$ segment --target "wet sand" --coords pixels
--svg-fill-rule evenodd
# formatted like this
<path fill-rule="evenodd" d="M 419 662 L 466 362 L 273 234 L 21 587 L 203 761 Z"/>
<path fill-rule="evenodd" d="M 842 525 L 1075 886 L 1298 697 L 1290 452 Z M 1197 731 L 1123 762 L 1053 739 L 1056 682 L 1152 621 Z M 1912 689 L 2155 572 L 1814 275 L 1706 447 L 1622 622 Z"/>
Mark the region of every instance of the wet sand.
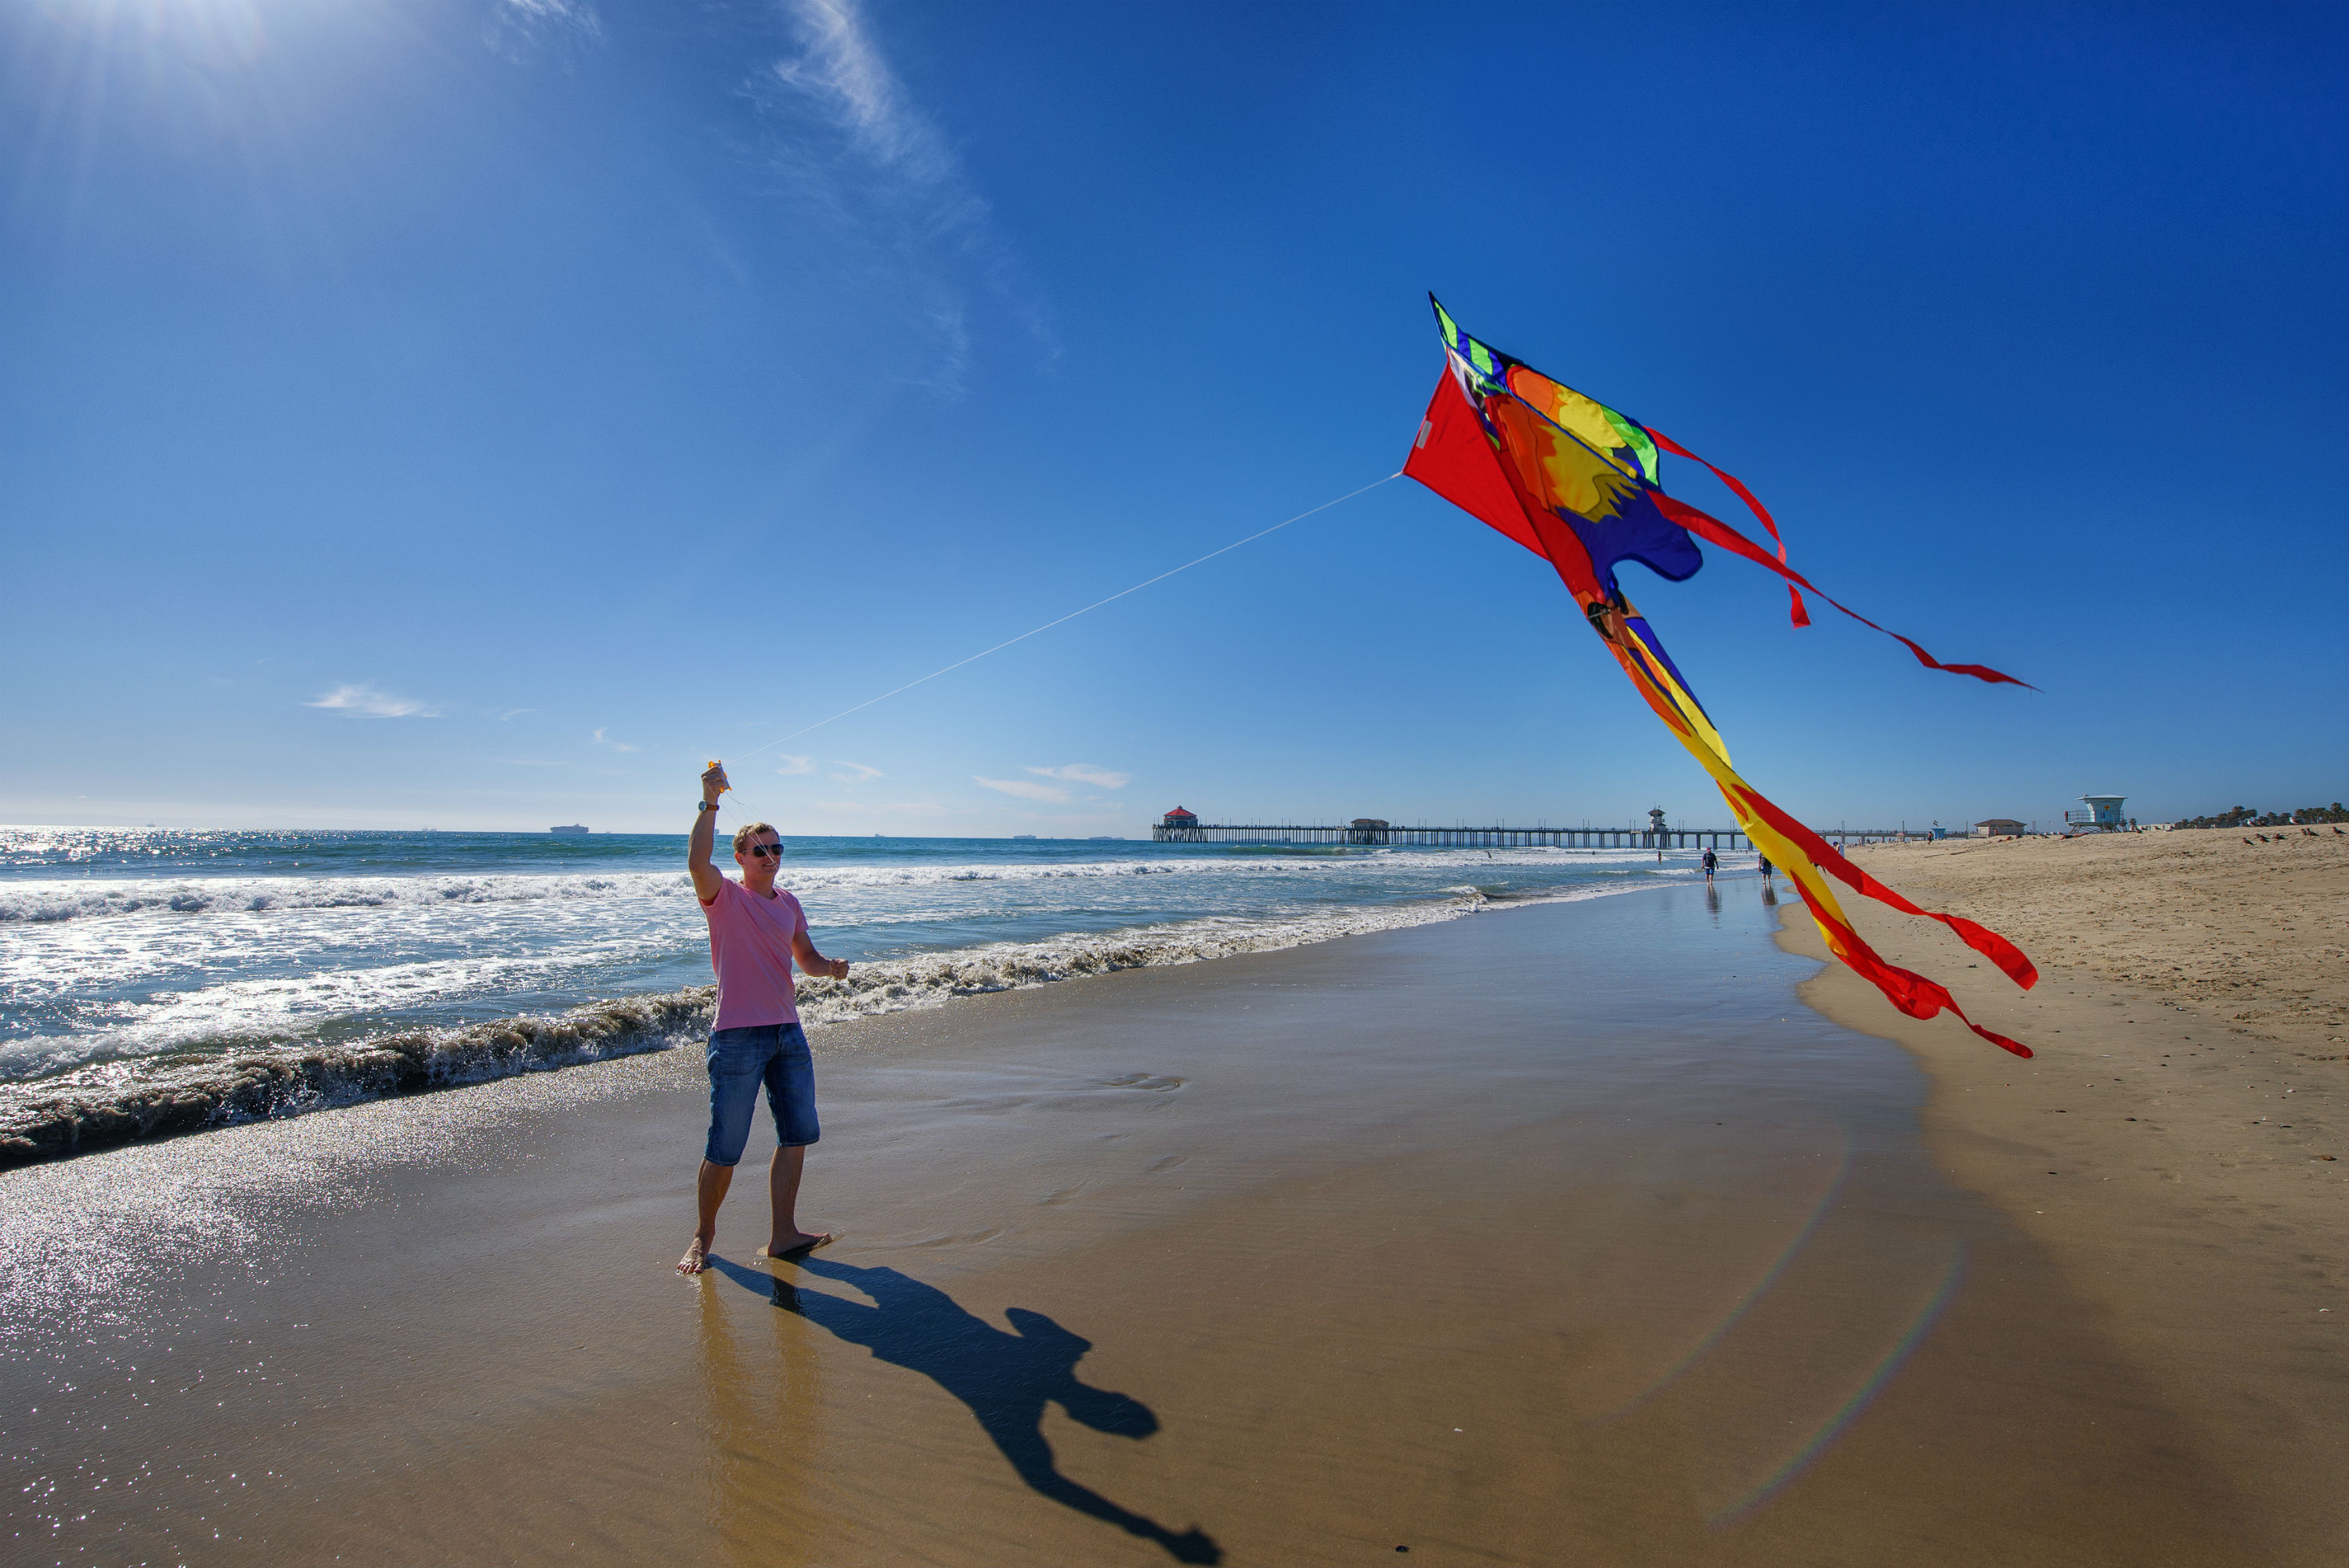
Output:
<path fill-rule="evenodd" d="M 1855 858 L 1920 902 L 1990 923 L 2024 945 L 2044 972 L 2033 992 L 2020 993 L 1940 928 L 1852 898 L 1844 906 L 1885 956 L 1944 981 L 1974 1019 L 2033 1047 L 2029 1062 L 1987 1049 L 1951 1020 L 1909 1021 L 1840 965 L 1823 970 L 1801 995 L 1832 1018 L 1907 1046 L 1934 1080 L 1922 1121 L 1935 1158 L 1955 1181 L 1983 1195 L 2054 1261 L 2087 1318 L 2193 1427 L 2199 1448 L 2270 1525 L 2282 1561 L 2337 1563 L 2349 1556 L 2349 1361 L 2343 1337 L 2349 1309 L 2349 1146 L 2341 1115 L 2349 1018 L 2349 837 L 2287 830 L 2244 845 L 2254 830 L 1871 847 Z M 1815 926 L 1791 903 L 1784 945 L 1824 957 Z"/>
<path fill-rule="evenodd" d="M 1918 1130 L 1930 1084 L 1909 1056 L 1796 1004 L 1812 965 L 1771 944 L 1777 912 L 1749 881 L 1514 910 L 1294 950 L 1111 976 L 825 1028 L 816 1039 L 827 1136 L 811 1158 L 802 1217 L 843 1236 L 803 1264 L 762 1264 L 763 1215 L 738 1197 L 708 1277 L 678 1279 L 704 1092 L 695 1053 L 669 1052 L 0 1172 L 1 1449 L 13 1477 L 1 1525 L 18 1561 L 1006 1563 L 2262 1563 L 2335 1557 L 2234 1467 L 2193 1400 L 2152 1372 L 2049 1238 L 1949 1179 Z"/>

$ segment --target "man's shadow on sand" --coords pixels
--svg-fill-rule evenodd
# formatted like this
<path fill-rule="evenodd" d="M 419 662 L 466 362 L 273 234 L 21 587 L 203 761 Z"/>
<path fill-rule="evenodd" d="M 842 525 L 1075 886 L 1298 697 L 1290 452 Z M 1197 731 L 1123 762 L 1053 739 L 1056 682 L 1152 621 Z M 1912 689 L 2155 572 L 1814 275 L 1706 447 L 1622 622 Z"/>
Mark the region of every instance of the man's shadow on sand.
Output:
<path fill-rule="evenodd" d="M 785 1280 L 713 1256 L 709 1267 L 849 1343 L 864 1346 L 878 1358 L 922 1374 L 965 1403 L 1020 1478 L 1033 1490 L 1056 1502 L 1158 1543 L 1182 1563 L 1219 1564 L 1224 1554 L 1212 1538 L 1195 1527 L 1179 1535 L 1061 1474 L 1040 1425 L 1046 1404 L 1058 1401 L 1071 1418 L 1098 1431 L 1139 1439 L 1155 1433 L 1160 1423 L 1149 1408 L 1128 1396 L 1087 1386 L 1077 1377 L 1074 1367 L 1092 1345 L 1041 1314 L 1015 1307 L 1005 1312 L 1014 1332 L 1004 1332 L 964 1309 L 944 1292 L 887 1267 L 859 1267 L 812 1255 L 794 1260 L 799 1268 L 853 1286 L 874 1300 L 872 1307 L 824 1293 L 800 1289 Z"/>

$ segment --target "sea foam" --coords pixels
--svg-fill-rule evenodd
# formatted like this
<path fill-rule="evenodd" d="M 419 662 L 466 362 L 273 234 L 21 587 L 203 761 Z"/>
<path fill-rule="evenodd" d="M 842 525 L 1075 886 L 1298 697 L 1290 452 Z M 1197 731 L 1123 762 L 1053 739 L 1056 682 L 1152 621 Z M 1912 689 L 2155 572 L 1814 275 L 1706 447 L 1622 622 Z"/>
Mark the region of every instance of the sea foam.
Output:
<path fill-rule="evenodd" d="M 0 1169 L 136 1140 L 669 1048 L 705 1033 L 713 1019 L 714 986 L 698 986 L 449 1028 L 404 1028 L 335 1043 L 248 1047 L 110 1060 L 0 1088 Z M 823 1025 L 1133 968 L 1192 963 L 1448 920 L 1494 905 L 1486 892 L 1464 883 L 1433 902 L 1338 908 L 1268 918 L 1189 920 L 1096 935 L 1015 943 L 858 964 L 846 980 L 802 978 L 799 1008 L 821 1041 Z M 1559 902 L 1636 891 L 1633 883 L 1573 889 L 1512 902 Z"/>
<path fill-rule="evenodd" d="M 691 883 L 682 871 L 600 874 L 467 874 L 384 876 L 212 876 L 16 879 L 0 884 L 0 924 L 129 915 L 160 917 L 283 911 L 458 906 L 504 903 L 688 897 Z M 785 882 L 806 903 L 834 892 L 861 892 L 986 883 L 1056 883 L 1203 875 L 1255 883 L 1324 876 L 1332 869 L 1326 859 L 1273 853 L 1195 861 L 1116 860 L 1068 863 L 989 863 L 787 867 Z M 1467 870 L 1504 866 L 1645 864 L 1647 856 L 1518 848 L 1494 851 L 1445 851 L 1404 855 L 1380 851 L 1346 858 L 1348 873 L 1371 878 L 1421 873 L 1441 860 Z"/>

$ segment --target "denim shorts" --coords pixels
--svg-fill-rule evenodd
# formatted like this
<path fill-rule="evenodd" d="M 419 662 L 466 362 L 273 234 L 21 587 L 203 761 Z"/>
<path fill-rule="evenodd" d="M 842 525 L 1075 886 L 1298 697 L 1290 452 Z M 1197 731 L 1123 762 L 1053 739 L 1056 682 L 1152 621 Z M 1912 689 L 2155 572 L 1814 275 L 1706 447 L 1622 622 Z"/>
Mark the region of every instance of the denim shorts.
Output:
<path fill-rule="evenodd" d="M 821 1132 L 815 1106 L 812 1059 L 802 1026 L 796 1024 L 742 1027 L 712 1031 L 706 1052 L 710 1081 L 710 1123 L 704 1156 L 711 1163 L 731 1167 L 739 1162 L 747 1142 L 760 1088 L 763 1082 L 781 1147 L 806 1146 L 820 1140 Z"/>

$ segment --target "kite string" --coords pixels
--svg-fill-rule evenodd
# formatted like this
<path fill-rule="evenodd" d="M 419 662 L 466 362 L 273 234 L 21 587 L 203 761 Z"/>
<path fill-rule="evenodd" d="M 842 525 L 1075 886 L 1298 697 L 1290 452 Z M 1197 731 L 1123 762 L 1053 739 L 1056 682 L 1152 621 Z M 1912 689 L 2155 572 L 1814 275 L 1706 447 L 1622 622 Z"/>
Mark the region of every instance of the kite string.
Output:
<path fill-rule="evenodd" d="M 1402 476 L 1397 471 L 1133 585 L 842 711 L 740 754 L 747 758 L 851 715 L 1075 618 L 1357 497 Z"/>

